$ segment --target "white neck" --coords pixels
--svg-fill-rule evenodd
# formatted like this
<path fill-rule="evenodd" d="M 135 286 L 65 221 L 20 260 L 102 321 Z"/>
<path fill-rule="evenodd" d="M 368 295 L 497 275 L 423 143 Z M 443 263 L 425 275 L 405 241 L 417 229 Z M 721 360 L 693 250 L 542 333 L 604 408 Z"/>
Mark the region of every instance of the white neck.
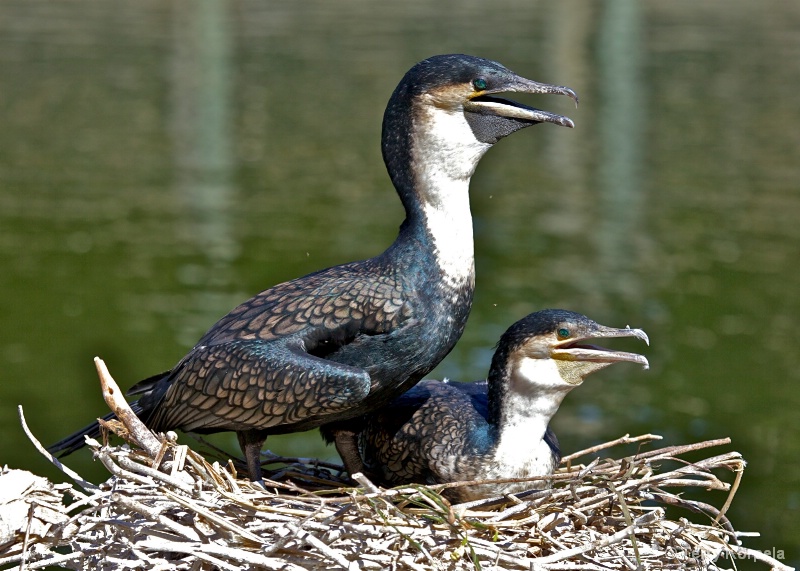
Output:
<path fill-rule="evenodd" d="M 420 110 L 415 131 L 415 139 L 412 157 L 417 188 L 426 225 L 432 237 L 437 261 L 443 273 L 443 282 L 448 286 L 460 286 L 474 281 L 474 252 L 472 220 L 469 201 L 469 186 L 470 180 L 480 159 L 491 146 L 477 141 L 465 119 L 462 111 L 449 111 L 433 105 L 424 105 Z"/>
<path fill-rule="evenodd" d="M 423 209 L 427 228 L 431 235 L 434 248 L 434 255 L 442 273 L 442 284 L 449 288 L 457 288 L 465 284 L 472 284 L 474 280 L 474 249 L 472 219 L 467 193 L 464 189 L 464 199 L 458 199 L 451 197 L 448 204 L 443 208 L 430 204 L 424 204 Z"/>
<path fill-rule="evenodd" d="M 496 470 L 510 477 L 526 477 L 550 474 L 552 470 L 552 452 L 544 439 L 549 422 L 557 411 L 563 399 L 573 387 L 564 382 L 555 361 L 550 359 L 536 359 L 524 358 L 513 370 L 508 389 L 502 406 L 498 442 L 493 454 Z"/>

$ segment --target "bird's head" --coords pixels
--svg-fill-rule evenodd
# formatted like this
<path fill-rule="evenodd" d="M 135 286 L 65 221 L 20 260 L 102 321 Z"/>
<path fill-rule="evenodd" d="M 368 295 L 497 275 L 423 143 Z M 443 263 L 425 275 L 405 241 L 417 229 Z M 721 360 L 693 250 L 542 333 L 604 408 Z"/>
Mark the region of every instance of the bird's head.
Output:
<path fill-rule="evenodd" d="M 616 363 L 623 362 L 637 363 L 648 369 L 648 360 L 643 355 L 604 348 L 592 343 L 598 339 L 633 337 L 650 344 L 646 333 L 640 329 L 608 327 L 597 323 L 582 314 L 564 310 L 545 310 L 529 314 L 506 331 L 499 344 L 508 347 L 507 357 L 512 371 L 516 372 L 513 377 L 531 388 L 568 391 L 581 384 L 589 374 Z M 526 390 L 521 387 L 515 387 L 519 390 Z"/>
<path fill-rule="evenodd" d="M 383 146 L 384 158 L 396 185 L 414 164 L 418 175 L 426 176 L 425 171 L 443 173 L 452 180 L 469 179 L 482 155 L 501 138 L 526 127 L 545 122 L 572 128 L 574 123 L 567 117 L 521 104 L 497 95 L 502 93 L 565 94 L 577 103 L 577 95 L 569 88 L 536 82 L 520 76 L 495 61 L 459 54 L 435 56 L 418 63 L 408 71 L 395 90 L 387 106 L 383 126 Z"/>
<path fill-rule="evenodd" d="M 530 107 L 495 95 L 503 93 L 554 94 L 567 95 L 577 103 L 577 95 L 570 88 L 541 83 L 521 77 L 497 62 L 463 54 L 437 55 L 416 64 L 405 76 L 395 92 L 395 96 L 413 99 L 417 107 L 427 107 L 433 111 L 461 114 L 469 125 L 478 141 L 491 144 L 519 129 L 543 122 L 548 122 L 572 128 L 574 124 L 570 119 L 564 116 Z"/>

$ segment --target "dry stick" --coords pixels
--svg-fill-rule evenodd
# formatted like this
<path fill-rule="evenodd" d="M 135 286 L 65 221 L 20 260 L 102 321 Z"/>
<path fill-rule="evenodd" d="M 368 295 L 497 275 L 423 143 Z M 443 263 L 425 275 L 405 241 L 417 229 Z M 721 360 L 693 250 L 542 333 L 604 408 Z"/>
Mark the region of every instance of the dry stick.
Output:
<path fill-rule="evenodd" d="M 731 546 L 733 552 L 737 554 L 737 556 L 743 555 L 747 557 L 767 564 L 771 566 L 772 570 L 783 571 L 795 571 L 796 568 L 785 565 L 769 555 L 761 551 L 739 546 Z"/>
<path fill-rule="evenodd" d="M 112 491 L 101 492 L 99 488 L 90 496 L 84 496 L 80 498 L 75 502 L 68 505 L 65 510 L 65 515 L 80 509 L 81 511 L 72 516 L 68 523 L 74 523 L 84 512 L 88 512 L 94 510 L 102 500 L 113 493 Z"/>
<path fill-rule="evenodd" d="M 630 540 L 638 566 L 641 566 L 641 559 L 635 534 L 635 526 L 633 526 L 633 521 L 624 496 L 622 492 L 617 489 L 611 481 L 609 481 L 608 485 L 611 490 L 617 497 L 625 519 L 626 523 L 633 528 L 630 535 Z"/>
<path fill-rule="evenodd" d="M 130 481 L 145 487 L 150 486 L 155 487 L 156 483 L 146 477 L 124 469 L 117 465 L 111 457 L 103 450 L 98 452 L 97 457 L 109 473 L 119 478 Z"/>
<path fill-rule="evenodd" d="M 151 540 L 139 542 L 139 547 L 144 550 L 163 551 L 175 553 L 187 554 L 196 559 L 212 564 L 215 568 L 227 571 L 237 571 L 242 568 L 238 565 L 230 564 L 212 555 L 200 551 L 198 544 L 175 544 L 175 542 L 158 542 Z"/>
<path fill-rule="evenodd" d="M 188 445 L 176 445 L 173 455 L 172 463 L 170 467 L 170 473 L 173 477 L 178 472 L 183 471 L 188 451 Z"/>
<path fill-rule="evenodd" d="M 302 464 L 327 468 L 340 471 L 344 471 L 344 467 L 340 464 L 325 461 L 313 458 L 280 456 L 273 454 L 267 457 L 267 453 L 262 453 L 262 465 L 269 465 L 275 463 L 280 463 L 288 465 L 297 464 Z"/>
<path fill-rule="evenodd" d="M 746 467 L 746 463 L 739 452 L 732 451 L 730 452 L 707 458 L 693 462 L 689 465 L 705 469 L 710 468 L 717 468 L 723 466 L 732 471 L 737 471 Z"/>
<path fill-rule="evenodd" d="M 330 559 L 346 570 L 352 569 L 356 571 L 360 571 L 361 567 L 357 562 L 350 562 L 341 555 L 337 553 L 317 537 L 298 526 L 293 524 L 287 524 L 286 528 L 290 531 L 297 537 L 307 543 L 312 547 L 318 550 L 321 554 Z"/>
<path fill-rule="evenodd" d="M 149 477 L 163 484 L 165 484 L 189 494 L 193 493 L 193 487 L 189 484 L 176 478 L 144 465 L 140 464 L 125 456 L 120 456 L 115 459 L 121 467 L 133 473 L 137 473 L 141 475 Z"/>
<path fill-rule="evenodd" d="M 736 532 L 728 518 L 720 515 L 720 512 L 715 507 L 703 502 L 685 499 L 662 491 L 655 487 L 655 491 L 642 492 L 643 497 L 668 505 L 672 505 L 684 508 L 696 513 L 709 517 L 716 516 L 714 522 L 720 525 L 733 537 L 735 537 Z"/>
<path fill-rule="evenodd" d="M 646 459 L 661 459 L 665 458 L 670 459 L 675 459 L 673 457 L 689 452 L 703 449 L 711 447 L 730 444 L 732 440 L 727 437 L 722 439 L 710 440 L 692 444 L 684 445 L 677 445 L 636 454 L 635 457 L 637 460 Z"/>
<path fill-rule="evenodd" d="M 275 455 L 269 451 L 265 451 L 260 453 L 262 466 L 267 466 L 274 463 L 278 463 L 290 465 L 297 464 L 311 465 L 326 468 L 340 472 L 344 472 L 344 467 L 340 464 L 329 462 L 314 458 L 296 457 Z M 187 435 L 205 446 L 221 457 L 228 458 L 229 452 L 208 441 L 195 433 L 191 433 Z M 246 462 L 241 458 L 236 459 L 243 464 Z"/>
<path fill-rule="evenodd" d="M 663 510 L 659 508 L 636 518 L 631 525 L 614 534 L 594 543 L 564 550 L 544 557 L 537 558 L 531 565 L 533 571 L 537 571 L 546 565 L 558 562 L 590 551 L 595 550 L 623 541 L 634 531 L 636 527 L 646 525 L 654 522 L 662 518 L 664 514 Z"/>
<path fill-rule="evenodd" d="M 204 459 L 198 455 L 196 459 L 191 450 L 187 452 L 186 460 L 194 469 L 199 481 L 207 483 L 216 488 L 218 483 L 211 475 L 206 467 Z"/>
<path fill-rule="evenodd" d="M 351 475 L 351 478 L 361 485 L 368 493 L 379 493 L 382 491 L 362 473 L 358 472 Z"/>
<path fill-rule="evenodd" d="M 28 519 L 22 547 L 22 557 L 20 561 L 20 571 L 24 570 L 27 558 L 27 552 L 30 536 L 31 524 L 33 519 L 35 504 L 35 502 L 31 502 L 29 505 L 28 515 Z"/>
<path fill-rule="evenodd" d="M 152 465 L 155 467 L 159 467 L 166 454 L 174 440 L 169 440 L 169 437 L 162 439 L 161 441 L 161 445 L 159 450 L 156 456 L 152 458 Z M 170 432 L 170 435 L 177 438 L 174 432 Z"/>
<path fill-rule="evenodd" d="M 141 515 L 147 519 L 164 527 L 180 537 L 196 542 L 201 539 L 196 530 L 178 523 L 161 514 L 160 510 L 149 507 L 135 500 L 126 497 L 116 491 L 111 497 L 111 501 L 117 505 L 135 512 Z"/>
<path fill-rule="evenodd" d="M 523 502 L 506 509 L 499 513 L 495 516 L 487 520 L 487 523 L 498 523 L 506 519 L 512 515 L 515 515 L 520 512 L 530 509 L 530 504 Z"/>
<path fill-rule="evenodd" d="M 725 483 L 718 480 L 713 480 L 705 479 L 705 480 L 686 478 L 665 478 L 654 479 L 647 483 L 656 484 L 663 488 L 670 487 L 682 487 L 680 488 L 697 487 L 707 490 L 720 490 L 725 491 L 729 490 L 729 486 Z M 633 485 L 639 485 L 640 482 L 636 481 Z"/>
<path fill-rule="evenodd" d="M 115 415 L 129 431 L 131 439 L 153 459 L 158 457 L 162 447 L 161 441 L 144 424 L 131 409 L 122 392 L 110 374 L 103 360 L 96 356 L 94 360 L 100 381 L 103 395 L 106 403 Z"/>
<path fill-rule="evenodd" d="M 283 488 L 296 493 L 299 495 L 315 501 L 322 505 L 329 503 L 329 499 L 320 496 L 297 485 L 290 480 L 284 483 L 272 481 L 268 479 L 264 481 L 269 483 L 270 487 Z"/>
<path fill-rule="evenodd" d="M 632 437 L 627 434 L 618 439 L 594 446 L 574 453 L 567 456 L 562 457 L 561 464 L 565 464 L 576 458 L 597 452 L 614 446 L 639 442 L 642 441 L 647 441 L 662 440 L 663 436 L 652 434 L 648 434 Z"/>
<path fill-rule="evenodd" d="M 442 484 L 424 485 L 425 488 L 438 493 L 448 489 L 462 487 L 490 484 L 523 483 L 550 482 L 557 482 L 563 480 L 570 480 L 574 478 L 575 474 L 564 473 L 545 476 L 537 476 L 518 478 L 504 478 L 473 480 L 452 482 Z M 499 502 L 502 503 L 508 501 L 508 494 L 503 494 L 492 497 L 456 504 L 461 509 L 466 509 L 481 505 L 488 505 Z M 541 492 L 550 493 L 549 489 L 543 490 L 529 490 L 516 493 L 511 495 L 519 499 L 528 497 L 531 493 L 535 494 Z M 401 493 L 407 492 L 410 489 L 418 492 L 418 488 L 411 488 L 404 486 L 388 490 L 385 492 L 392 492 L 396 490 Z"/>
<path fill-rule="evenodd" d="M 51 552 L 52 557 L 41 559 L 35 562 L 27 563 L 24 569 L 32 570 L 68 562 L 72 560 L 85 557 L 83 553 L 79 551 L 70 553 L 61 555 L 61 554 Z M 20 552 L 19 554 L 6 558 L 0 559 L 0 565 L 16 562 L 22 558 L 24 554 Z"/>
<path fill-rule="evenodd" d="M 582 472 L 579 476 L 574 473 L 561 473 L 548 476 L 541 476 L 518 478 L 503 478 L 450 482 L 445 484 L 423 485 L 426 489 L 436 492 L 452 488 L 477 485 L 492 484 L 535 482 L 545 481 L 556 482 L 564 480 L 571 480 L 586 474 Z M 386 490 L 377 487 L 370 482 L 376 491 L 368 491 L 362 496 L 366 498 L 381 497 L 392 497 L 398 495 L 419 493 L 418 485 L 404 485 Z M 460 509 L 465 509 L 509 501 L 507 494 L 463 503 L 455 505 Z M 546 489 L 544 490 L 530 490 L 513 494 L 517 499 L 522 498 L 530 499 L 529 495 L 550 495 L 552 490 Z M 362 481 L 356 480 L 363 486 Z"/>
<path fill-rule="evenodd" d="M 145 552 L 135 540 L 129 536 L 117 537 L 117 547 L 121 553 L 124 549 L 129 549 L 131 554 L 135 557 L 136 564 L 140 564 L 146 569 L 158 569 L 160 564 L 162 569 L 164 568 L 164 558 L 161 556 L 161 561 L 157 562 Z M 161 533 L 157 537 L 163 541 L 171 541 L 163 537 L 165 534 Z M 148 538 L 154 538 L 155 534 L 151 534 Z M 143 541 L 140 538 L 139 542 Z M 130 567 L 133 565 L 127 565 Z"/>
<path fill-rule="evenodd" d="M 99 488 L 80 477 L 76 472 L 64 465 L 42 446 L 39 440 L 33 435 L 28 426 L 25 419 L 22 406 L 18 405 L 18 411 L 19 419 L 24 432 L 35 448 L 53 464 L 57 468 L 83 488 L 90 491 L 97 491 Z"/>
<path fill-rule="evenodd" d="M 736 476 L 727 498 L 723 506 L 720 510 L 719 514 L 715 517 L 714 522 L 717 523 L 723 518 L 730 507 L 742 478 L 744 470 L 744 463 L 739 468 L 735 470 Z"/>
<path fill-rule="evenodd" d="M 262 545 L 264 543 L 263 539 L 230 521 L 174 493 L 167 490 L 162 490 L 166 497 L 172 500 L 183 507 L 194 512 L 198 515 L 207 520 L 216 524 L 222 528 L 258 545 Z"/>
<path fill-rule="evenodd" d="M 221 492 L 229 492 L 236 496 L 242 495 L 242 491 L 233 475 L 229 473 L 227 469 L 220 467 L 219 471 L 225 480 L 228 486 L 227 490 L 220 486 L 218 489 Z M 185 450 L 185 446 L 179 448 L 179 450 Z M 182 454 L 184 460 L 186 455 L 184 451 Z"/>

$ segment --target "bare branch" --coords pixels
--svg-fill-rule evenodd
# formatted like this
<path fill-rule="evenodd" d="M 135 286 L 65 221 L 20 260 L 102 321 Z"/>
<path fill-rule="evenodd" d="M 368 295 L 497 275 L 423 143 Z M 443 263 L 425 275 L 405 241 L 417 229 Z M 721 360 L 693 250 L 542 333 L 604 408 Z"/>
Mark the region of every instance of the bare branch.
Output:
<path fill-rule="evenodd" d="M 110 374 L 103 360 L 96 356 L 94 360 L 101 384 L 102 393 L 106 403 L 114 414 L 124 425 L 128 431 L 131 439 L 153 459 L 159 456 L 162 445 L 158 438 L 150 431 L 131 409 L 122 392 Z"/>

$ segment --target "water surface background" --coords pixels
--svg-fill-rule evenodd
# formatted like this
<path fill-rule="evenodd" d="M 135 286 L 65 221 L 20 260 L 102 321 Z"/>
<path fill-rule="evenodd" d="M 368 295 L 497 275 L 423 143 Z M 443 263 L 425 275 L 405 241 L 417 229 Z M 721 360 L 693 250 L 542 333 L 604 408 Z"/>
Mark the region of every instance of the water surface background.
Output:
<path fill-rule="evenodd" d="M 653 346 L 616 345 L 648 354 L 652 369 L 620 364 L 594 376 L 566 400 L 553 424 L 567 452 L 628 433 L 658 433 L 671 445 L 728 436 L 749 463 L 729 516 L 738 529 L 762 532 L 747 545 L 783 551 L 789 563 L 800 564 L 800 354 L 797 347 L 800 312 L 800 3 L 772 1 L 495 1 L 382 3 L 354 0 L 290 2 L 45 2 L 37 0 L 0 2 L 0 462 L 55 477 L 55 473 L 23 438 L 15 409 L 21 403 L 39 439 L 49 443 L 104 412 L 91 357 L 101 355 L 123 387 L 173 365 L 221 315 L 262 288 L 321 268 L 378 254 L 394 239 L 403 211 L 384 171 L 379 146 L 381 115 L 391 91 L 410 65 L 435 53 L 463 52 L 498 60 L 528 78 L 571 86 L 582 98 L 578 110 L 563 96 L 527 96 L 524 102 L 573 117 L 576 130 L 541 124 L 504 140 L 482 160 L 471 189 L 476 244 L 477 290 L 469 325 L 459 345 L 431 376 L 470 380 L 485 375 L 496 339 L 508 324 L 544 306 L 574 309 L 608 325 L 643 327 Z M 277 452 L 334 457 L 315 433 L 270 439 L 267 446 Z M 99 480 L 105 473 L 83 452 L 69 461 L 84 476 Z M 221 439 L 235 452 L 234 437 Z"/>

